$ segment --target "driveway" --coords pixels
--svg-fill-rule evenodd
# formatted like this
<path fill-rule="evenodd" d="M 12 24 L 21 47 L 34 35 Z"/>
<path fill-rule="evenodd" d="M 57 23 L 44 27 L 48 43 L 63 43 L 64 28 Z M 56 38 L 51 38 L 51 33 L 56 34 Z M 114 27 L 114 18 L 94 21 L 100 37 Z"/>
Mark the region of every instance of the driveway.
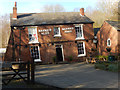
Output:
<path fill-rule="evenodd" d="M 36 82 L 46 84 L 53 86 L 55 86 L 61 88 L 118 88 L 118 73 L 117 73 L 106 71 L 95 69 L 94 70 L 94 65 L 81 63 L 77 63 L 73 64 L 66 64 L 50 65 L 40 65 L 36 66 L 36 70 L 35 75 L 36 73 L 35 80 Z"/>

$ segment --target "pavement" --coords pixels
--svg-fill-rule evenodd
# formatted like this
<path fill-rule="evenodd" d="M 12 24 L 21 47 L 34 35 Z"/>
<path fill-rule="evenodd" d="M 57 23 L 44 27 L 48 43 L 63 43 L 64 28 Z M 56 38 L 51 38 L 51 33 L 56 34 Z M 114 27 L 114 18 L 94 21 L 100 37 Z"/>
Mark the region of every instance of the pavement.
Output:
<path fill-rule="evenodd" d="M 62 88 L 118 88 L 118 73 L 114 72 L 107 71 L 96 69 L 94 68 L 94 64 L 85 64 L 83 61 L 82 63 L 66 64 L 49 65 L 37 65 L 36 67 L 35 76 L 35 80 L 37 83 L 41 83 L 57 87 Z"/>

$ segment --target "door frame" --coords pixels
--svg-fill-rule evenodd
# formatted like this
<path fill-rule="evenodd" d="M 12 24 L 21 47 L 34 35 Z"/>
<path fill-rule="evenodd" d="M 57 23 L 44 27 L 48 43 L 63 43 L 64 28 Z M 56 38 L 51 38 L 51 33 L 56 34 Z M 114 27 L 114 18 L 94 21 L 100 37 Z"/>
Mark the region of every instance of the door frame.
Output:
<path fill-rule="evenodd" d="M 40 49 L 39 46 L 35 45 L 33 45 L 38 47 L 39 56 L 39 59 L 34 59 L 34 60 L 34 62 L 42 62 L 40 53 Z M 31 47 L 33 46 L 30 46 L 30 55 L 31 53 Z M 35 60 L 39 60 L 37 61 L 35 61 Z M 32 55 L 31 56 L 32 58 Z"/>
<path fill-rule="evenodd" d="M 63 60 L 64 62 L 64 54 L 63 49 L 63 45 L 59 44 L 55 44 L 55 49 L 56 48 L 59 48 L 57 47 L 56 46 L 57 45 L 61 45 L 60 49 L 61 47 L 62 50 L 62 54 Z"/>

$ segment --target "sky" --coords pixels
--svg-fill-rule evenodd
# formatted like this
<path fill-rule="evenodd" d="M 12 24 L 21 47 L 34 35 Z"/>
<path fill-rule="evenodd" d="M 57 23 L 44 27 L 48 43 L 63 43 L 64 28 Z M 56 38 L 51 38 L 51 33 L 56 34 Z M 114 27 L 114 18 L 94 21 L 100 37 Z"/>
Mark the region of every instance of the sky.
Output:
<path fill-rule="evenodd" d="M 89 6 L 94 7 L 96 4 L 97 0 L 5 0 L 0 0 L 0 15 L 8 14 L 13 12 L 13 8 L 14 4 L 15 1 L 17 2 L 17 12 L 20 13 L 38 13 L 43 11 L 43 9 L 42 9 L 44 5 L 50 5 L 48 4 L 52 5 L 51 4 L 55 5 L 53 4 L 58 4 L 62 5 L 65 9 L 65 10 L 69 12 L 74 10 L 74 8 L 85 8 Z"/>
<path fill-rule="evenodd" d="M 45 5 L 54 4 L 52 5 L 56 4 L 59 4 L 63 6 L 67 12 L 70 12 L 74 10 L 74 8 L 85 8 L 85 11 L 87 7 L 90 6 L 93 8 L 95 8 L 97 2 L 101 0 L 98 0 L 0 0 L 0 15 L 8 14 L 13 12 L 13 8 L 14 4 L 15 1 L 17 2 L 17 12 L 20 13 L 38 13 L 43 12 L 43 6 Z"/>

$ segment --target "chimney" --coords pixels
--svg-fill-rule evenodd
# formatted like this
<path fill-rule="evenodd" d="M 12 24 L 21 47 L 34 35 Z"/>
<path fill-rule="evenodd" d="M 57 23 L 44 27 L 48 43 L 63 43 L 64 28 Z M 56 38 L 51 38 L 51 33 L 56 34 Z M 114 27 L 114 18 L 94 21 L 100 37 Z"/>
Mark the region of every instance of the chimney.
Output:
<path fill-rule="evenodd" d="M 84 16 L 84 8 L 81 8 L 80 11 L 80 15 L 83 16 Z"/>
<path fill-rule="evenodd" d="M 15 6 L 13 8 L 13 19 L 17 19 L 17 2 L 15 2 Z"/>

